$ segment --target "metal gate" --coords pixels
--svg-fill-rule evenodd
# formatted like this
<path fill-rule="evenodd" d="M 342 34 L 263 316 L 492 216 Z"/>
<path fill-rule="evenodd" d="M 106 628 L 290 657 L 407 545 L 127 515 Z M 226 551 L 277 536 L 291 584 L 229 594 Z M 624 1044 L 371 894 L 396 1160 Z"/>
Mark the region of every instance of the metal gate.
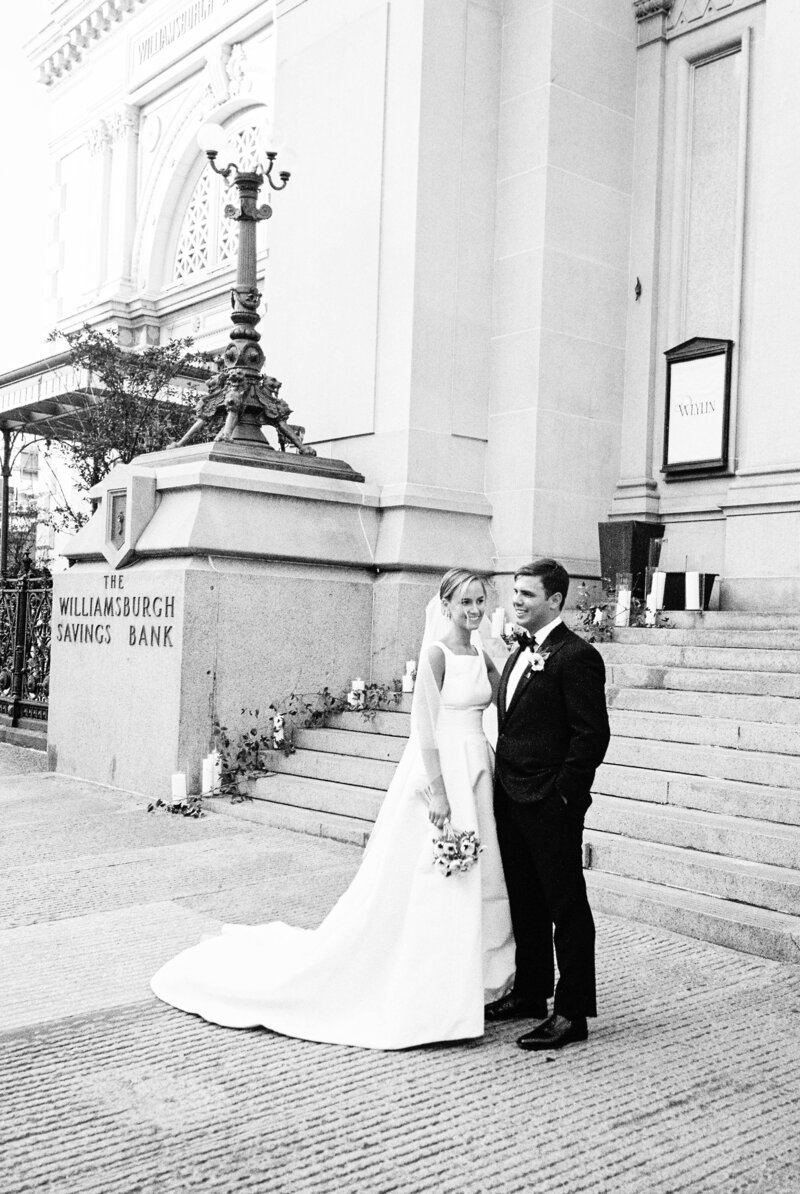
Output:
<path fill-rule="evenodd" d="M 0 720 L 15 727 L 26 720 L 46 724 L 48 713 L 52 600 L 52 580 L 50 576 L 32 577 L 26 572 L 19 577 L 0 581 Z"/>

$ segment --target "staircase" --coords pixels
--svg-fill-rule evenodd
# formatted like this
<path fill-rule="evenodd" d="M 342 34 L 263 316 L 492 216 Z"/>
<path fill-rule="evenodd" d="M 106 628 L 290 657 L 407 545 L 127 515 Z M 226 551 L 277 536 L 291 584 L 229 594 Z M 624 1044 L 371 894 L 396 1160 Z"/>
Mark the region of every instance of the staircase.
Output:
<path fill-rule="evenodd" d="M 671 615 L 672 629 L 617 631 L 613 642 L 599 646 L 606 662 L 612 738 L 606 761 L 598 772 L 585 835 L 586 876 L 593 907 L 774 959 L 800 961 L 800 617 L 721 613 Z M 364 844 L 408 735 L 409 701 L 366 721 L 360 713 L 339 714 L 326 729 L 302 730 L 296 737 L 297 754 L 273 756 L 274 773 L 254 784 L 260 820 L 293 829 Z"/>
<path fill-rule="evenodd" d="M 594 907 L 775 959 L 800 960 L 800 617 L 728 613 L 670 616 L 674 629 L 616 631 L 614 642 L 599 647 L 606 662 L 612 741 L 594 786 L 595 800 L 587 818 L 587 879 Z"/>
<path fill-rule="evenodd" d="M 297 731 L 294 740 L 296 752 L 288 756 L 272 751 L 268 762 L 274 770 L 253 784 L 254 801 L 262 802 L 259 819 L 276 826 L 365 845 L 384 796 L 406 744 L 410 727 L 410 695 L 403 695 L 400 705 L 366 716 L 359 712 L 347 712 L 333 716 L 327 727 Z"/>

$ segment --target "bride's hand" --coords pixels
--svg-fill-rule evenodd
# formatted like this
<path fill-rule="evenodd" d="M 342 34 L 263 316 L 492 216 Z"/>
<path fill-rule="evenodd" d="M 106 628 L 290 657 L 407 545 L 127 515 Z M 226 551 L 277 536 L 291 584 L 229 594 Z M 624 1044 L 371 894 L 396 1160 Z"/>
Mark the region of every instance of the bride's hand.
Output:
<path fill-rule="evenodd" d="M 430 821 L 440 830 L 446 821 L 450 819 L 451 811 L 448 799 L 444 792 L 435 792 L 428 788 L 426 793 L 428 798 L 428 816 Z"/>

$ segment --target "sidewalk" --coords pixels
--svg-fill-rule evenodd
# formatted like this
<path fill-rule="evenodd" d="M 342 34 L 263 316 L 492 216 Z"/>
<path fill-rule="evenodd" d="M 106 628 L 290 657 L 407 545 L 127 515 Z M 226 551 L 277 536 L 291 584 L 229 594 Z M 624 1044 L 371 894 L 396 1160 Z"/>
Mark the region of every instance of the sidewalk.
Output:
<path fill-rule="evenodd" d="M 408 1194 L 419 1191 L 560 1194 L 798 1194 L 800 1180 L 800 967 L 766 961 L 610 917 L 598 917 L 600 1012 L 587 1044 L 555 1054 L 524 1054 L 513 1045 L 521 1025 L 491 1026 L 482 1042 L 389 1054 L 293 1041 L 261 1030 L 224 1030 L 168 1008 L 151 997 L 147 980 L 164 960 L 226 921 L 256 922 L 275 918 L 315 925 L 348 882 L 360 859 L 358 848 L 261 826 L 227 804 L 197 821 L 146 812 L 145 798 L 42 773 L 43 757 L 14 747 L 0 747 L 0 864 L 4 878 L 0 909 L 0 1190 L 5 1194 L 52 1191 L 62 1194 L 171 1194 L 178 1191 L 350 1194 Z"/>

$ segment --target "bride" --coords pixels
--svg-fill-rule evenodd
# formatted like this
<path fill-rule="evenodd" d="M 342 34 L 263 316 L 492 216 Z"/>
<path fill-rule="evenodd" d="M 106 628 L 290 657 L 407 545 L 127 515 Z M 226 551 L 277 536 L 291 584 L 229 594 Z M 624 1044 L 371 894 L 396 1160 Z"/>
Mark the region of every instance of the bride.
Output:
<path fill-rule="evenodd" d="M 492 810 L 492 753 L 482 727 L 482 714 L 496 693 L 497 671 L 481 649 L 478 628 L 487 603 L 484 578 L 461 568 L 445 574 L 436 597 L 429 603 L 412 710 L 410 738 L 381 808 L 360 867 L 351 884 L 317 929 L 307 930 L 276 922 L 255 926 L 224 925 L 221 935 L 207 939 L 170 960 L 152 979 L 152 991 L 165 1002 L 217 1024 L 233 1027 L 262 1026 L 296 1038 L 388 1050 L 482 1035 L 484 1003 L 498 999 L 511 985 L 514 969 L 514 942 Z M 476 866 L 448 877 L 433 865 L 433 826 L 440 830 L 448 819 L 457 830 L 475 830 L 484 846 Z"/>

